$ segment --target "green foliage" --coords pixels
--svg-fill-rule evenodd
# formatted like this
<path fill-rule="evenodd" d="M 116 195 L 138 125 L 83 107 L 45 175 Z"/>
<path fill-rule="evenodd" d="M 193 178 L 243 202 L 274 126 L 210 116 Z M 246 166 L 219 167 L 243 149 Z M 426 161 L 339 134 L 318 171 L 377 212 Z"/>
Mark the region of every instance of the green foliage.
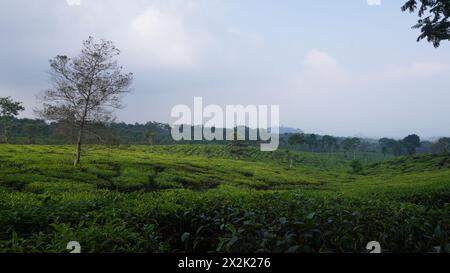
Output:
<path fill-rule="evenodd" d="M 352 173 L 355 174 L 361 174 L 363 170 L 363 166 L 361 162 L 358 160 L 353 160 L 350 164 L 351 169 L 352 167 Z"/>
<path fill-rule="evenodd" d="M 386 252 L 418 252 L 447 251 L 449 246 L 450 159 L 446 154 L 405 157 L 383 161 L 372 160 L 364 164 L 364 176 L 346 172 L 352 162 L 338 154 L 321 155 L 312 153 L 290 152 L 289 157 L 296 159 L 293 168 L 287 168 L 288 157 L 285 152 L 263 153 L 252 147 L 242 147 L 244 154 L 237 161 L 225 145 L 134 146 L 111 148 L 88 145 L 84 155 L 85 161 L 80 168 L 71 168 L 71 146 L 28 146 L 0 145 L 0 252 L 67 252 L 66 244 L 73 240 L 81 242 L 82 252 L 363 252 L 368 241 L 378 240 Z"/>
<path fill-rule="evenodd" d="M 323 148 L 331 152 L 333 149 L 337 148 L 338 144 L 337 145 L 337 140 L 335 137 L 328 135 L 326 135 L 322 137 L 321 142 Z"/>
<path fill-rule="evenodd" d="M 171 136 L 171 127 L 167 124 L 152 122 L 144 124 L 111 123 L 107 125 L 99 123 L 87 123 L 84 139 L 84 144 L 90 144 L 105 145 L 109 147 L 117 147 L 125 145 L 144 145 L 153 146 L 156 150 L 158 145 L 168 145 L 175 144 L 179 145 L 196 144 L 203 154 L 210 157 L 216 156 L 215 149 L 208 149 L 210 144 L 217 146 L 221 145 L 228 148 L 228 153 L 233 154 L 233 159 L 246 157 L 249 149 L 255 150 L 260 147 L 260 141 L 198 141 L 192 142 L 188 141 L 174 142 Z M 290 134 L 280 134 L 280 148 L 298 151 L 333 154 L 333 156 L 340 152 L 348 156 L 350 152 L 353 159 L 365 160 L 376 157 L 400 156 L 408 153 L 402 140 L 383 138 L 378 141 L 367 139 L 334 137 L 329 135 Z M 12 144 L 46 144 L 55 145 L 76 143 L 77 133 L 72 124 L 65 122 L 59 122 L 47 123 L 43 120 L 21 119 L 14 118 L 9 121 L 8 142 Z M 422 153 L 437 152 L 444 150 L 443 145 L 424 141 L 416 152 Z M 247 127 L 246 135 L 250 134 Z"/>
<path fill-rule="evenodd" d="M 294 134 L 290 136 L 288 140 L 289 144 L 293 146 L 297 145 L 301 145 L 305 143 L 305 135 L 303 134 L 297 133 L 299 134 Z"/>
<path fill-rule="evenodd" d="M 1 97 L 0 100 L 0 118 L 3 119 L 10 119 L 17 116 L 20 112 L 24 111 L 26 109 L 22 106 L 22 102 L 14 101 L 13 101 L 11 97 Z"/>
<path fill-rule="evenodd" d="M 353 153 L 353 158 L 356 159 L 356 151 L 361 143 L 361 139 L 355 137 L 353 138 L 349 138 L 345 139 L 342 143 L 342 146 L 344 150 L 346 153 L 352 151 Z"/>
<path fill-rule="evenodd" d="M 392 154 L 396 156 L 400 156 L 402 154 L 403 146 L 401 141 L 397 141 L 393 139 L 385 138 L 383 138 L 379 140 L 379 144 L 381 148 L 382 152 L 385 156 L 388 154 Z"/>
<path fill-rule="evenodd" d="M 415 154 L 417 148 L 420 147 L 421 143 L 420 138 L 418 135 L 412 134 L 414 135 L 410 135 L 404 138 L 402 142 L 407 151 L 409 155 L 411 155 Z"/>
<path fill-rule="evenodd" d="M 450 142 L 450 138 L 444 137 L 446 138 L 441 138 L 436 142 L 432 144 L 432 148 L 431 149 L 433 153 L 438 154 L 447 154 L 449 151 Z"/>
<path fill-rule="evenodd" d="M 450 0 L 408 0 L 402 7 L 402 11 L 409 11 L 411 14 L 417 10 L 420 18 L 417 23 L 413 28 L 420 29 L 421 33 L 417 40 L 417 42 L 425 38 L 436 47 L 440 46 L 441 41 L 450 40 L 450 23 L 449 19 L 450 15 Z"/>
<path fill-rule="evenodd" d="M 22 102 L 14 101 L 13 101 L 11 97 L 0 97 L 0 125 L 2 126 L 3 136 L 3 142 L 9 143 L 8 142 L 8 137 L 9 131 L 8 131 L 10 124 L 9 124 L 12 119 L 16 117 L 19 113 L 25 110 L 26 109 L 22 106 Z"/>

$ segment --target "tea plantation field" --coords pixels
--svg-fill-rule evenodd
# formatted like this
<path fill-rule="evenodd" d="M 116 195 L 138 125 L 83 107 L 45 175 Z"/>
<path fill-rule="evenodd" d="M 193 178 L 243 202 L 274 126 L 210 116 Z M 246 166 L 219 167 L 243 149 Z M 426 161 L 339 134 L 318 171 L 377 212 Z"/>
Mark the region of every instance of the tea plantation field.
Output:
<path fill-rule="evenodd" d="M 80 242 L 83 252 L 314 252 L 364 252 L 368 241 L 380 241 L 384 252 L 423 252 L 450 251 L 449 231 L 450 217 L 450 155 L 425 155 L 384 159 L 379 155 L 358 155 L 365 168 L 358 174 L 351 172 L 350 161 L 342 154 L 321 154 L 280 151 L 265 154 L 253 148 L 242 148 L 238 153 L 220 145 L 133 146 L 110 148 L 102 146 L 85 147 L 81 168 L 72 167 L 73 146 L 29 146 L 0 145 L 0 252 L 66 252 L 67 243 L 74 240 Z"/>

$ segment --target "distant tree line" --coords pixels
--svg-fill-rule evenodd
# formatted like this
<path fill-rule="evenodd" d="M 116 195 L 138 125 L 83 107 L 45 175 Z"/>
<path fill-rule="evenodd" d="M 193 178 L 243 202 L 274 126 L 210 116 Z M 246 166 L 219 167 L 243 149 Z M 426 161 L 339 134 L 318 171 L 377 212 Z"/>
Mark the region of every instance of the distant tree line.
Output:
<path fill-rule="evenodd" d="M 84 140 L 84 144 L 119 145 L 157 145 L 180 144 L 205 144 L 209 143 L 220 144 L 225 144 L 231 147 L 246 147 L 259 145 L 262 141 L 237 141 L 238 137 L 238 133 L 235 133 L 234 141 L 219 140 L 215 141 L 201 141 L 189 140 L 176 142 L 172 139 L 171 132 L 171 126 L 165 123 L 153 122 L 128 124 L 123 122 L 98 123 L 88 122 L 84 128 L 85 133 Z M 42 119 L 22 119 L 12 118 L 9 122 L 9 139 L 8 143 L 15 144 L 76 144 L 78 136 L 78 129 L 69 121 L 61 121 L 49 122 Z M 195 126 L 191 126 L 191 134 L 193 140 Z M 245 133 L 248 137 L 251 129 L 245 127 Z M 226 139 L 227 130 L 223 130 L 223 139 Z"/>
<path fill-rule="evenodd" d="M 345 138 L 326 135 L 322 136 L 314 134 L 302 134 L 286 134 L 282 137 L 283 147 L 298 150 L 323 153 L 328 153 L 343 152 L 346 156 L 355 158 L 357 153 L 381 153 L 385 156 L 391 155 L 392 156 L 413 155 L 417 153 L 448 153 L 450 142 L 450 138 L 445 137 L 433 142 L 427 141 L 422 141 L 418 135 L 412 134 L 404 138 L 399 140 L 388 138 L 382 138 L 377 141 L 372 139 L 365 139 L 354 137 Z"/>
<path fill-rule="evenodd" d="M 355 159 L 357 154 L 366 153 L 381 153 L 385 156 L 392 156 L 413 155 L 417 153 L 431 153 L 440 154 L 449 152 L 450 137 L 443 137 L 434 141 L 422 141 L 418 135 L 412 134 L 402 139 L 382 138 L 378 140 L 350 137 L 346 138 L 323 135 L 299 133 L 286 133 L 280 136 L 280 142 L 281 148 L 320 153 L 332 153 L 343 152 L 347 157 Z M 68 120 L 49 122 L 42 119 L 18 119 L 17 115 L 24 110 L 21 102 L 15 101 L 11 97 L 0 98 L 0 143 L 23 144 L 77 144 L 79 136 L 79 129 Z M 190 141 L 174 142 L 171 136 L 171 128 L 169 124 L 154 122 L 129 124 L 112 122 L 108 123 L 100 122 L 86 122 L 84 129 L 85 133 L 84 140 L 85 144 L 118 145 L 163 145 L 181 143 L 201 144 L 212 143 L 207 141 Z M 241 147 L 258 146 L 262 141 L 237 141 L 237 133 L 234 141 L 214 141 L 213 143 L 227 145 L 238 154 Z M 253 129 L 245 128 L 246 136 Z M 191 127 L 192 136 L 195 128 Z M 226 133 L 224 129 L 224 140 Z"/>
<path fill-rule="evenodd" d="M 282 142 L 288 145 L 284 146 L 292 149 L 312 152 L 327 153 L 344 152 L 345 155 L 355 157 L 357 152 L 377 152 L 377 142 L 372 141 L 354 137 L 350 138 L 335 137 L 330 135 L 326 135 L 322 136 L 314 134 L 296 133 L 298 134 L 285 134 L 282 138 Z"/>
<path fill-rule="evenodd" d="M 382 138 L 378 140 L 349 137 L 336 137 L 329 135 L 323 135 L 299 133 L 287 133 L 280 136 L 280 148 L 317 153 L 344 153 L 348 158 L 353 158 L 362 153 L 380 153 L 386 156 L 392 156 L 413 155 L 417 153 L 431 153 L 440 154 L 449 152 L 450 138 L 445 137 L 432 141 L 422 141 L 419 136 L 413 134 L 399 140 L 388 138 Z M 123 122 L 119 123 L 112 122 L 108 124 L 87 123 L 86 127 L 85 144 L 113 145 L 146 145 L 193 144 L 201 144 L 212 143 L 207 141 L 190 141 L 174 142 L 171 136 L 171 128 L 169 124 L 154 122 L 128 124 Z M 11 117 L 0 123 L 0 142 L 15 144 L 76 144 L 78 131 L 72 125 L 65 122 L 49 122 L 39 119 L 20 119 Z M 243 147 L 258 146 L 261 141 L 214 141 L 213 143 L 228 145 L 231 149 L 238 150 Z M 247 135 L 250 129 L 246 128 Z M 5 119 L 0 116 L 1 121 Z M 3 129 L 7 126 L 7 130 Z"/>
<path fill-rule="evenodd" d="M 149 122 L 145 124 L 134 123 L 136 124 L 116 123 L 113 122 L 109 124 L 95 123 L 88 123 L 85 127 L 85 132 L 84 143 L 89 144 L 97 144 L 113 146 L 122 144 L 123 145 L 131 144 L 140 145 L 151 145 L 172 144 L 173 142 L 171 138 L 169 125 L 156 122 Z M 78 136 L 78 130 L 72 126 L 69 122 L 47 122 L 41 119 L 20 119 L 14 118 L 9 121 L 8 128 L 8 139 L 7 143 L 16 144 L 76 144 Z M 6 143 L 3 133 L 1 143 Z M 0 124 L 0 128 L 3 129 L 4 124 Z"/>

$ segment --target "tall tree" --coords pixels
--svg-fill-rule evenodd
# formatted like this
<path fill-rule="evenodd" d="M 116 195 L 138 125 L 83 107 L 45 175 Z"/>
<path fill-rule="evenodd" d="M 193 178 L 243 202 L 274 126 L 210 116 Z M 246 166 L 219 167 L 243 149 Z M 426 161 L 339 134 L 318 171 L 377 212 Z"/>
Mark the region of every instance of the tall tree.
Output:
<path fill-rule="evenodd" d="M 294 146 L 299 145 L 303 145 L 305 142 L 305 135 L 302 133 L 298 133 L 290 136 L 288 140 L 289 145 Z"/>
<path fill-rule="evenodd" d="M 421 143 L 419 135 L 413 134 L 404 138 L 402 142 L 407 151 L 409 155 L 411 155 L 415 154 L 417 148 L 420 147 Z"/>
<path fill-rule="evenodd" d="M 18 116 L 19 113 L 25 110 L 26 109 L 22 106 L 22 102 L 12 100 L 12 98 L 10 97 L 1 97 L 0 100 L 0 118 L 1 124 L 3 128 L 3 142 L 7 144 L 9 140 L 8 135 L 8 130 L 12 119 Z"/>
<path fill-rule="evenodd" d="M 72 124 L 77 131 L 76 150 L 76 154 L 74 162 L 74 166 L 80 165 L 81 152 L 81 148 L 87 124 L 100 123 L 107 123 L 111 121 L 113 109 L 121 108 L 121 103 L 122 97 L 125 93 L 129 92 L 132 80 L 132 73 L 124 73 L 122 67 L 118 65 L 116 58 L 120 55 L 120 51 L 114 46 L 112 42 L 103 40 L 96 42 L 93 37 L 89 37 L 83 44 L 82 50 L 78 56 L 71 58 L 64 55 L 59 55 L 50 60 L 50 73 L 53 87 L 45 92 L 43 97 L 44 101 L 43 110 L 39 112 L 45 119 L 64 122 L 71 121 L 67 124 Z"/>
<path fill-rule="evenodd" d="M 378 142 L 381 148 L 381 150 L 384 156 L 386 157 L 386 156 L 388 152 L 389 144 L 392 140 L 388 138 L 381 138 Z"/>
<path fill-rule="evenodd" d="M 26 135 L 28 139 L 28 144 L 35 144 L 36 138 L 37 136 L 43 132 L 44 128 L 42 125 L 42 124 L 35 122 L 30 122 L 23 125 L 23 131 Z"/>
<path fill-rule="evenodd" d="M 449 150 L 450 142 L 450 138 L 448 137 L 443 137 L 445 138 L 440 138 L 438 142 L 443 146 L 443 153 L 448 154 Z"/>
<path fill-rule="evenodd" d="M 312 153 L 317 146 L 318 144 L 318 136 L 315 134 L 309 134 L 305 136 L 305 142 L 309 147 L 309 148 Z"/>
<path fill-rule="evenodd" d="M 409 0 L 401 7 L 402 11 L 408 11 L 411 13 L 417 11 L 420 18 L 417 23 L 413 28 L 420 29 L 421 33 L 417 40 L 418 41 L 426 38 L 430 42 L 436 47 L 440 46 L 441 41 L 450 40 L 450 23 L 449 19 L 450 15 L 450 0 Z"/>
<path fill-rule="evenodd" d="M 155 144 L 155 140 L 158 134 L 156 134 L 158 133 L 153 131 L 149 131 L 145 133 L 147 140 L 151 147 L 152 146 Z"/>
<path fill-rule="evenodd" d="M 337 139 L 335 137 L 328 135 L 324 135 L 326 136 L 323 136 L 321 141 L 324 149 L 331 153 L 336 146 L 337 148 Z"/>
<path fill-rule="evenodd" d="M 395 156 L 399 156 L 403 154 L 404 154 L 404 147 L 402 143 L 402 141 L 392 140 L 391 140 L 388 145 L 388 151 L 394 155 Z"/>
<path fill-rule="evenodd" d="M 448 154 L 449 150 L 450 142 L 450 138 L 446 137 L 442 138 L 440 138 L 437 142 L 433 143 L 431 149 L 433 153 L 438 154 Z"/>
<path fill-rule="evenodd" d="M 344 150 L 347 157 L 347 152 L 352 151 L 353 151 L 353 158 L 356 159 L 356 153 L 357 149 L 361 143 L 361 139 L 359 138 L 353 137 L 355 138 L 346 138 L 342 143 L 342 147 Z"/>
<path fill-rule="evenodd" d="M 381 148 L 382 152 L 385 156 L 389 153 L 390 154 L 392 154 L 396 156 L 400 156 L 402 154 L 403 146 L 402 141 L 398 141 L 393 139 L 387 138 L 383 138 L 379 140 L 379 144 Z"/>

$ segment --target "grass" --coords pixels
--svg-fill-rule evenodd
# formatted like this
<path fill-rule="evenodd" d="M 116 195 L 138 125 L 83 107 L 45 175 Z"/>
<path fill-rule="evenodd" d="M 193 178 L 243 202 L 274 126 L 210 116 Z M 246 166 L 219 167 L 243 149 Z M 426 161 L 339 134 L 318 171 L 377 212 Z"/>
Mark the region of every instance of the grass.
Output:
<path fill-rule="evenodd" d="M 353 159 L 340 154 L 322 154 L 279 151 L 272 153 L 263 153 L 253 148 L 244 148 L 237 153 L 219 145 L 131 146 L 108 148 L 101 146 L 86 146 L 81 168 L 72 168 L 73 146 L 0 145 L 0 252 L 64 252 L 67 242 L 74 240 L 81 242 L 83 252 L 364 252 L 367 242 L 377 240 L 387 252 L 416 252 L 449 251 L 448 229 L 450 214 L 450 156 L 425 155 L 382 160 L 379 155 L 367 154 L 360 157 L 364 164 L 363 172 L 352 174 L 350 165 Z M 294 164 L 290 167 L 290 157 Z"/>

